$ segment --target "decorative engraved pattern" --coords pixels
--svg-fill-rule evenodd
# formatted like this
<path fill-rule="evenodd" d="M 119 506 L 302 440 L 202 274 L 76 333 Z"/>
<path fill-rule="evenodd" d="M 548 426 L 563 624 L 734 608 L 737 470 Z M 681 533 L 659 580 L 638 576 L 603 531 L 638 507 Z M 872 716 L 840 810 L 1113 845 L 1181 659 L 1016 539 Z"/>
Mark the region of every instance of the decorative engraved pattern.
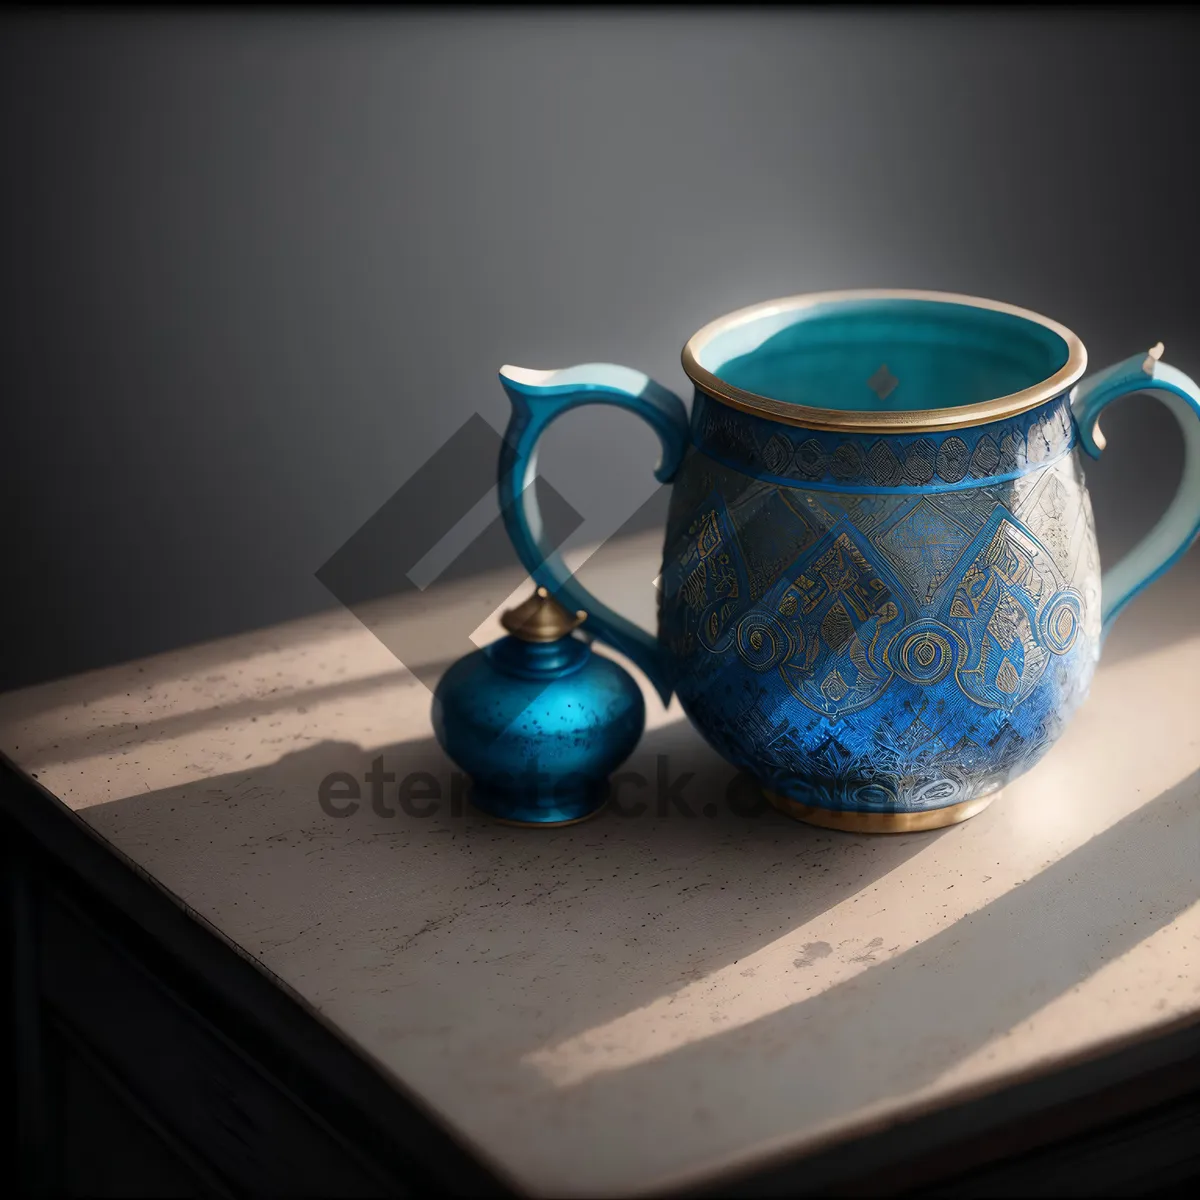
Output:
<path fill-rule="evenodd" d="M 893 486 L 900 483 L 904 477 L 903 468 L 895 453 L 885 440 L 881 439 L 876 441 L 868 452 L 867 461 L 868 474 L 875 483 L 881 486 Z"/>
<path fill-rule="evenodd" d="M 1079 593 L 1069 589 L 1064 589 L 1054 595 L 1039 615 L 1039 632 L 1047 649 L 1056 654 L 1061 655 L 1069 653 L 1081 629 L 1083 601 Z"/>
<path fill-rule="evenodd" d="M 965 651 L 961 638 L 953 631 L 934 619 L 922 618 L 905 627 L 888 647 L 887 654 L 896 671 L 908 681 L 922 685 L 939 684 L 953 669 Z"/>
<path fill-rule="evenodd" d="M 977 478 L 987 478 L 999 472 L 1000 453 L 993 438 L 988 434 L 984 434 L 979 439 L 976 445 L 970 461 L 970 473 Z"/>
<path fill-rule="evenodd" d="M 902 610 L 893 598 L 894 586 L 881 577 L 881 571 L 868 560 L 852 524 L 841 521 L 795 569 L 775 604 L 777 615 L 799 630 L 800 652 L 780 661 L 780 674 L 794 696 L 814 711 L 836 718 L 870 704 L 890 682 L 891 672 L 880 653 L 889 633 L 899 622 Z"/>
<path fill-rule="evenodd" d="M 1012 474 L 1045 464 L 1069 452 L 1075 440 L 1066 399 L 1059 399 L 1008 420 L 946 434 L 887 435 L 855 434 L 804 430 L 734 410 L 697 391 L 693 405 L 692 429 L 696 445 L 708 454 L 746 474 L 783 481 L 891 488 L 947 487 Z"/>
<path fill-rule="evenodd" d="M 693 521 L 688 530 L 686 547 L 678 559 L 665 565 L 663 575 L 663 592 L 671 591 L 683 597 L 688 608 L 697 614 L 693 634 L 708 652 L 718 652 L 726 648 L 732 639 L 734 618 L 748 599 L 749 589 L 737 540 L 722 500 L 714 495 L 710 506 Z"/>
<path fill-rule="evenodd" d="M 873 538 L 873 542 L 887 557 L 919 603 L 928 604 L 954 568 L 971 540 L 971 534 L 928 498 L 922 497 L 884 533 Z"/>
<path fill-rule="evenodd" d="M 1099 570 L 1091 511 L 1077 456 L 1058 454 L 1071 425 L 1063 407 L 1034 414 L 1019 440 L 1008 429 L 960 430 L 952 438 L 863 438 L 838 461 L 842 475 L 854 464 L 873 490 L 810 491 L 747 475 L 695 448 L 684 462 L 672 497 L 660 605 L 660 635 L 674 661 L 676 691 L 689 716 L 721 754 L 772 790 L 810 804 L 870 811 L 908 811 L 945 806 L 987 794 L 1030 767 L 1048 749 L 1087 692 L 1099 647 Z M 1015 479 L 933 493 L 890 491 L 875 483 L 932 471 L 938 480 L 978 469 L 994 475 L 1002 459 L 1026 466 Z M 812 431 L 790 430 L 793 469 L 830 471 L 840 449 Z M 785 463 L 788 450 L 777 444 L 772 461 Z"/>
<path fill-rule="evenodd" d="M 784 660 L 804 650 L 803 633 L 798 629 L 792 629 L 768 613 L 750 613 L 740 621 L 737 630 L 737 651 L 742 661 L 754 671 L 767 671 L 779 666 Z"/>
<path fill-rule="evenodd" d="M 943 440 L 938 450 L 936 467 L 938 476 L 947 483 L 959 483 L 965 476 L 969 465 L 970 453 L 964 440 L 956 435 L 951 435 Z"/>
<path fill-rule="evenodd" d="M 1063 583 L 1049 553 L 1025 530 L 1021 528 L 1003 506 L 998 504 L 993 518 L 977 540 L 979 551 L 964 573 L 943 611 L 948 625 L 957 631 L 969 648 L 965 660 L 958 668 L 957 677 L 963 693 L 981 705 L 1009 710 L 1026 698 L 1039 681 L 1050 656 L 1038 636 L 1038 620 L 1043 603 Z"/>

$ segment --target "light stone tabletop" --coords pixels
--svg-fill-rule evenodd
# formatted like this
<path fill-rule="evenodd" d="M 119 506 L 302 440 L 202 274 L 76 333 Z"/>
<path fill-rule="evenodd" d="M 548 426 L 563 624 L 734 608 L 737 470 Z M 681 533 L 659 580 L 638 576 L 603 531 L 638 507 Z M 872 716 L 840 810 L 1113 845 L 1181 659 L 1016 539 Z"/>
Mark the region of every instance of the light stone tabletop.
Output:
<path fill-rule="evenodd" d="M 770 811 L 738 815 L 728 796 L 734 774 L 693 733 L 675 703 L 666 711 L 647 687 L 647 732 L 628 768 L 644 776 L 647 811 L 550 831 L 506 827 L 452 800 L 452 769 L 431 737 L 429 693 L 352 614 L 340 611 L 0 696 L 0 747 L 113 846 L 268 971 L 443 1122 L 514 1188 L 537 1196 L 643 1194 L 744 1170 L 983 1092 L 1200 1014 L 1200 619 L 1192 577 L 1156 583 L 1118 622 L 1086 704 L 1048 758 L 978 817 L 945 831 L 876 837 L 816 830 Z M 582 577 L 649 625 L 658 538 L 607 546 Z M 362 778 L 379 756 L 384 770 L 410 783 L 414 813 L 439 788 L 437 812 L 407 816 L 390 782 L 377 812 Z M 318 801 L 321 781 L 336 771 L 357 777 L 362 801 L 351 815 L 331 816 Z M 397 619 L 443 626 L 465 593 L 435 588 Z M 658 807 L 660 770 L 695 815 Z M 492 618 L 474 636 L 481 645 L 501 632 Z"/>

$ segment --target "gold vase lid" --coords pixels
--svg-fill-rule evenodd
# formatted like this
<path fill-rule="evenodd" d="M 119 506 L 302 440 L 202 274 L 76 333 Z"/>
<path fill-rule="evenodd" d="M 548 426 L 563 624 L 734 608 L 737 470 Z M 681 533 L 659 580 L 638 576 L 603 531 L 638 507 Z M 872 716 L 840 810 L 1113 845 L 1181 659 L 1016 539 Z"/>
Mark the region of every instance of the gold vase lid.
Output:
<path fill-rule="evenodd" d="M 579 610 L 573 615 L 550 594 L 546 588 L 539 586 L 530 598 L 501 615 L 501 624 L 513 636 L 526 642 L 543 643 L 557 641 L 583 624 L 587 616 L 585 611 Z"/>

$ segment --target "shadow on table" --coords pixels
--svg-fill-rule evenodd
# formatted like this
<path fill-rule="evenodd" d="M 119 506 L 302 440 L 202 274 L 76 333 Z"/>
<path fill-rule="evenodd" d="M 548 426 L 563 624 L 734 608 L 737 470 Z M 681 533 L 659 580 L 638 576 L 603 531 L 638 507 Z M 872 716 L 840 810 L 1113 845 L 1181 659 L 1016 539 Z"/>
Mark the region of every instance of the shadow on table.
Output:
<path fill-rule="evenodd" d="M 610 1074 L 598 1073 L 572 1086 L 588 1092 L 587 1104 L 620 1114 L 622 1097 L 637 1096 L 636 1114 L 652 1113 L 667 1126 L 695 1121 L 698 1115 L 686 1098 L 685 1080 L 719 1078 L 725 1092 L 746 1097 L 745 1105 L 727 1110 L 707 1141 L 713 1155 L 753 1142 L 764 1143 L 920 1090 L 976 1054 L 1004 1061 L 1003 1039 L 1028 1019 L 1165 927 L 1200 899 L 1200 772 L 1196 772 L 1011 891 L 911 948 L 807 999 L 731 1031 L 719 1033 Z M 1120 1006 L 1123 993 L 1161 991 L 1184 980 L 1194 990 L 1194 960 L 1184 955 L 1115 977 L 1105 1005 Z M 879 1020 L 859 1020 L 869 1012 L 887 1012 L 886 1048 L 863 1037 L 866 1029 L 879 1038 Z M 754 1104 L 769 1072 L 771 1107 Z M 1044 1039 L 1039 1058 L 1055 1055 L 1054 1034 Z M 609 1130 L 616 1142 L 633 1130 Z M 669 1140 L 673 1130 L 660 1126 L 659 1135 Z"/>
<path fill-rule="evenodd" d="M 627 794 L 627 810 L 641 797 L 647 808 L 624 818 L 610 807 L 589 822 L 558 829 L 518 829 L 493 821 L 456 796 L 452 769 L 432 739 L 369 750 L 347 743 L 322 741 L 268 765 L 90 807 L 88 821 L 116 846 L 139 845 L 138 862 L 285 978 L 288 964 L 302 958 L 315 921 L 342 931 L 321 950 L 322 969 L 339 976 L 339 956 L 368 964 L 366 978 L 445 970 L 447 982 L 466 970 L 474 990 L 454 996 L 457 1008 L 528 1004 L 528 972 L 512 969 L 518 962 L 535 963 L 532 975 L 557 976 L 565 998 L 545 1029 L 558 1039 L 603 1023 L 738 960 L 787 934 L 837 903 L 870 890 L 902 863 L 956 830 L 873 838 L 824 831 L 795 822 L 768 806 L 681 721 L 650 732 L 624 769 L 641 772 L 647 787 Z M 340 771 L 358 782 L 359 801 L 334 801 L 348 815 L 333 817 L 318 802 L 321 781 Z M 378 812 L 364 778 L 377 758 L 392 775 Z M 416 988 L 404 994 L 411 1022 L 437 1017 L 438 987 L 433 989 L 426 1014 Z M 407 815 L 396 801 L 399 787 L 420 775 L 410 807 L 435 809 L 425 816 Z M 515 1059 L 538 1047 L 510 1043 Z M 440 795 L 435 805 L 424 799 L 432 783 Z"/>
<path fill-rule="evenodd" d="M 88 819 L 118 846 L 140 843 L 140 864 L 285 978 L 314 980 L 301 989 L 316 1000 L 351 971 L 366 992 L 396 990 L 395 1037 L 416 1037 L 445 1025 L 447 1006 L 485 1030 L 496 1012 L 541 1003 L 529 993 L 536 979 L 548 979 L 556 1008 L 541 1020 L 505 1022 L 506 1038 L 489 1052 L 554 1089 L 524 1058 L 636 1010 L 778 941 L 844 900 L 865 895 L 909 858 L 969 827 L 890 837 L 864 837 L 813 829 L 765 807 L 747 816 L 745 784 L 679 720 L 648 733 L 627 767 L 646 777 L 646 810 L 634 818 L 606 811 L 590 822 L 555 830 L 518 829 L 496 823 L 461 802 L 449 764 L 431 739 L 372 749 L 325 741 L 285 755 L 273 764 L 91 807 Z M 1196 866 L 1196 776 L 1192 776 L 1006 895 L 918 945 L 783 1011 L 676 1048 L 655 1060 L 591 1075 L 574 1088 L 629 1088 L 689 1121 L 689 1105 L 679 1106 L 678 1082 L 715 1067 L 733 1090 L 753 1094 L 758 1074 L 783 1058 L 803 1065 L 790 1086 L 792 1100 L 772 1118 L 781 1134 L 929 1082 L 1168 923 L 1200 895 Z M 893 1015 L 887 1056 L 895 1087 L 873 1072 L 855 1013 L 879 1005 Z M 321 782 L 337 771 L 357 779 L 360 799 L 345 816 L 331 816 L 317 800 Z M 376 808 L 364 779 L 376 759 L 392 775 Z M 397 789 L 418 777 L 413 806 L 427 815 L 403 812 Z M 748 1105 L 755 1138 L 769 1135 L 761 1112 Z M 821 951 L 852 958 L 863 950 L 856 944 Z M 713 1131 L 714 1150 L 729 1131 Z"/>

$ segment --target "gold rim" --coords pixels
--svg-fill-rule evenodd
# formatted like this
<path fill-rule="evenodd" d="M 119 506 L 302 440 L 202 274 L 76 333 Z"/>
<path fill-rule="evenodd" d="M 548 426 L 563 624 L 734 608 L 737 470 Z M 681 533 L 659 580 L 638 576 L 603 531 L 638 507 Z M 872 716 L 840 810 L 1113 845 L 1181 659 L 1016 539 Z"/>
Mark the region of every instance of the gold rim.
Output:
<path fill-rule="evenodd" d="M 1087 365 L 1086 349 L 1078 336 L 1064 326 L 1035 312 L 998 301 L 946 292 L 898 289 L 862 289 L 803 294 L 749 306 L 714 320 L 691 337 L 682 351 L 682 368 L 700 390 L 729 406 L 783 423 L 811 429 L 914 432 L 951 429 L 981 424 L 1017 415 L 1063 393 L 1082 377 Z M 757 319 L 832 302 L 873 299 L 924 300 L 1003 312 L 1038 324 L 1062 338 L 1069 352 L 1065 364 L 1050 377 L 1033 386 L 1003 397 L 952 408 L 862 413 L 812 407 L 778 401 L 730 385 L 700 365 L 699 356 L 714 336 Z"/>
<path fill-rule="evenodd" d="M 809 824 L 842 831 L 860 833 L 902 833 L 936 829 L 963 822 L 987 808 L 1000 793 L 995 792 L 987 796 L 936 809 L 919 812 L 886 813 L 836 810 L 806 805 L 765 789 L 763 793 L 774 806 L 788 815 Z"/>

